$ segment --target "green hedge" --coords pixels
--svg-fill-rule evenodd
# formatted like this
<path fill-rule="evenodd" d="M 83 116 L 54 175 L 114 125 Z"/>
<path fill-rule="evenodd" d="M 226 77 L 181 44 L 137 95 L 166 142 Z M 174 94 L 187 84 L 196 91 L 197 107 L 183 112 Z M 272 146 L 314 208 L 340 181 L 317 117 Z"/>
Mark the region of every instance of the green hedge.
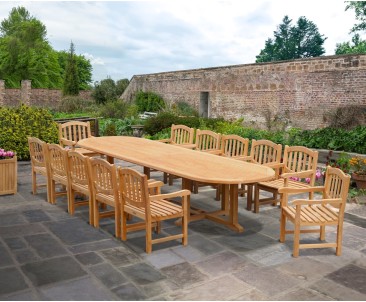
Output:
<path fill-rule="evenodd" d="M 229 122 L 222 119 L 206 119 L 194 117 L 179 117 L 169 112 L 159 113 L 156 117 L 148 119 L 144 129 L 150 138 L 157 139 L 167 136 L 167 128 L 171 128 L 171 124 L 183 124 L 193 128 L 208 129 L 223 134 L 235 134 L 245 138 L 254 139 L 267 139 L 279 144 L 292 146 L 297 145 L 320 149 L 326 149 L 366 154 L 366 126 L 359 126 L 350 130 L 346 130 L 339 128 L 331 128 L 331 127 L 312 130 L 303 130 L 296 128 L 292 128 L 287 131 L 279 131 L 273 132 L 252 128 L 242 126 L 242 120 L 238 120 L 234 122 Z"/>
<path fill-rule="evenodd" d="M 53 121 L 51 113 L 46 109 L 26 106 L 25 104 L 18 107 L 0 107 L 0 148 L 7 150 L 15 151 L 19 160 L 30 160 L 27 137 L 32 136 L 36 137 L 46 142 L 53 143 L 58 143 L 58 130 L 57 123 Z"/>

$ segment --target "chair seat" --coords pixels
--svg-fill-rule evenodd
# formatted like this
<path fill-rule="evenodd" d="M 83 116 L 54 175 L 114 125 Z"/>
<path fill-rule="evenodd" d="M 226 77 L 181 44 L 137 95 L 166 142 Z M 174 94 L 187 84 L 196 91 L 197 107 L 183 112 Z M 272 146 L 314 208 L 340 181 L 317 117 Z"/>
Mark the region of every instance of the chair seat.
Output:
<path fill-rule="evenodd" d="M 67 186 L 68 184 L 68 180 L 66 174 L 65 176 L 63 175 L 54 174 L 53 176 L 53 180 L 55 180 L 55 181 Z"/>
<path fill-rule="evenodd" d="M 157 200 L 150 203 L 150 207 L 151 215 L 153 220 L 163 220 L 169 217 L 173 218 L 178 217 L 182 217 L 183 215 L 183 211 L 181 206 L 176 205 L 173 203 L 166 200 Z M 134 206 L 130 204 L 126 204 L 125 209 L 132 212 L 131 214 L 135 215 L 139 217 L 144 217 L 145 215 L 145 208 Z"/>
<path fill-rule="evenodd" d="M 305 206 L 301 207 L 300 217 L 301 225 L 313 225 L 311 224 L 321 225 L 338 224 L 338 214 L 333 210 L 329 207 L 322 205 L 312 205 L 310 206 Z M 283 207 L 283 211 L 285 211 L 289 218 L 294 221 L 296 213 L 296 208 L 292 206 L 286 206 L 288 207 Z"/>
<path fill-rule="evenodd" d="M 274 189 L 278 189 L 284 187 L 284 179 L 282 178 L 274 180 L 273 181 L 263 182 L 258 183 L 258 186 L 263 187 L 271 188 Z M 309 184 L 298 181 L 289 180 L 288 183 L 287 187 L 294 188 L 307 188 L 310 186 Z"/>

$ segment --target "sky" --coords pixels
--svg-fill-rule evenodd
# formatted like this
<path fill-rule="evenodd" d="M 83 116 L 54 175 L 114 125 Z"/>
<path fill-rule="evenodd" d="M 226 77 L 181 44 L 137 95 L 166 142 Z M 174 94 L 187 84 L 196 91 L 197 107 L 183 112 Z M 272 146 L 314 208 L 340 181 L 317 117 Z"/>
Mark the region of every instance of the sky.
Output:
<path fill-rule="evenodd" d="M 350 30 L 356 22 L 354 10 L 345 11 L 345 1 L 335 0 L 300 1 L 294 0 L 220 0 L 171 0 L 153 1 L 146 1 L 0 1 L 0 21 L 8 17 L 12 7 L 23 6 L 46 26 L 48 39 L 54 50 L 69 50 L 71 40 L 75 46 L 75 52 L 89 58 L 93 68 L 93 81 L 99 81 L 108 77 L 117 80 L 125 78 L 130 79 L 135 75 L 181 70 L 253 63 L 263 47 L 266 40 L 273 37 L 273 33 L 286 14 L 295 23 L 301 15 L 317 25 L 319 32 L 327 38 L 324 44 L 326 55 L 334 55 L 336 44 L 352 40 Z"/>

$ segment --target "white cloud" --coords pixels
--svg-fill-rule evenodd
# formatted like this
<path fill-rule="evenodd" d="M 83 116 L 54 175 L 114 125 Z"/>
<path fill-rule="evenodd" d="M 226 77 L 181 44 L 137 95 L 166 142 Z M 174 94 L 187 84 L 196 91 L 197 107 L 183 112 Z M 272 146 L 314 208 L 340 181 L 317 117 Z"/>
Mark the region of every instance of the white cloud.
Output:
<path fill-rule="evenodd" d="M 351 41 L 349 31 L 355 22 L 354 11 L 345 11 L 345 4 L 343 0 L 302 1 L 280 0 L 274 1 L 262 0 L 252 1 L 230 0 L 212 0 L 208 1 L 198 0 L 167 0 L 163 1 L 65 1 L 40 2 L 32 1 L 15 2 L 5 1 L 0 2 L 0 20 L 7 18 L 12 7 L 21 5 L 26 7 L 32 15 L 36 17 L 46 25 L 50 43 L 57 50 L 68 50 L 71 40 L 75 43 L 76 53 L 83 54 L 90 59 L 93 66 L 93 80 L 100 80 L 109 76 L 115 79 L 130 78 L 135 74 L 142 74 L 185 69 L 252 63 L 263 47 L 266 40 L 271 36 L 286 14 L 295 22 L 301 15 L 317 24 L 320 33 L 327 37 L 324 45 L 328 56 L 334 54 L 336 43 Z"/>

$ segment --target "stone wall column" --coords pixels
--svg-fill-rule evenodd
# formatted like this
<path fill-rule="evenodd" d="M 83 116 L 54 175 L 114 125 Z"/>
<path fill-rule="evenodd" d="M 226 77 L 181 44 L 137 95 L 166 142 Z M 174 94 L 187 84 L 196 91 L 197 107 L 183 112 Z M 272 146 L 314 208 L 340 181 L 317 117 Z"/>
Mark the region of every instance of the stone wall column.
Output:
<path fill-rule="evenodd" d="M 0 80 L 0 106 L 3 106 L 4 105 L 5 91 L 5 82 L 4 80 Z"/>
<path fill-rule="evenodd" d="M 23 104 L 30 105 L 31 87 L 31 80 L 22 80 L 21 83 L 21 101 Z"/>

